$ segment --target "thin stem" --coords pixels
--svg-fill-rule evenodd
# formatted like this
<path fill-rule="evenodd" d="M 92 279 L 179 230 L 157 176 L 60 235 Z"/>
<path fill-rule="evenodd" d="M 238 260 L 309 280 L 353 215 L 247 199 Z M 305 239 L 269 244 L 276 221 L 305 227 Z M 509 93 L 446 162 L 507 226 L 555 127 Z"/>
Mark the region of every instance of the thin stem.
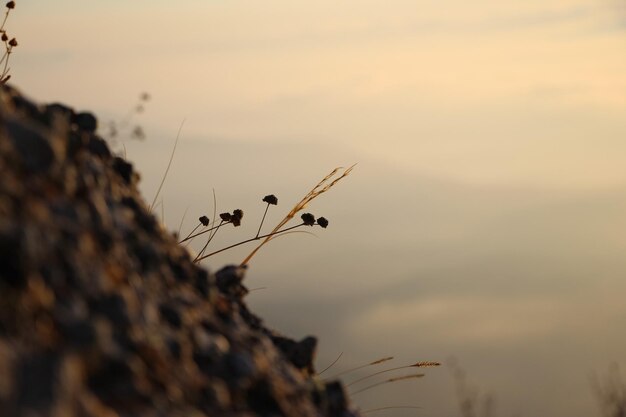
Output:
<path fill-rule="evenodd" d="M 380 411 L 392 409 L 420 409 L 423 407 L 415 406 L 386 406 L 388 407 L 383 407 L 365 410 L 361 411 L 361 414 L 363 414 Z"/>
<path fill-rule="evenodd" d="M 2 72 L 1 78 L 3 79 L 9 71 L 8 68 L 8 64 L 12 48 L 13 47 L 8 47 L 6 50 L 5 54 L 6 58 L 4 61 L 4 66 Z"/>
<path fill-rule="evenodd" d="M 7 8 L 7 10 L 4 17 L 2 24 L 0 26 L 0 31 L 4 30 L 4 27 L 8 18 L 9 14 L 11 10 L 12 9 Z"/>
<path fill-rule="evenodd" d="M 189 206 L 187 206 L 185 210 L 181 219 L 181 221 L 179 225 L 178 232 L 178 236 L 180 236 L 180 235 L 185 218 L 187 213 L 189 209 Z M 196 228 L 197 229 L 198 225 Z M 195 232 L 195 229 L 194 230 Z"/>
<path fill-rule="evenodd" d="M 412 374 L 410 375 L 409 375 L 398 377 L 388 379 L 365 387 L 350 394 L 352 396 L 382 385 L 398 381 L 411 379 L 420 378 L 424 376 L 424 374 Z"/>
<path fill-rule="evenodd" d="M 365 380 L 381 374 L 403 369 L 410 368 L 416 368 L 435 367 L 440 366 L 440 362 L 428 361 L 421 361 L 408 365 L 396 367 L 391 368 L 376 372 L 358 379 L 346 385 L 347 388 L 358 383 Z"/>
<path fill-rule="evenodd" d="M 270 204 L 271 203 L 267 203 L 267 204 L 263 217 L 256 235 L 256 238 L 258 238 L 261 231 L 262 226 L 269 208 Z"/>
<path fill-rule="evenodd" d="M 198 262 L 204 259 L 227 250 L 240 246 L 247 243 L 253 242 L 253 241 L 272 237 L 281 233 L 283 233 L 305 225 L 305 222 L 279 231 L 277 231 L 268 234 L 256 237 L 251 238 L 237 243 L 226 247 L 203 256 L 194 260 L 194 262 Z"/>
<path fill-rule="evenodd" d="M 230 221 L 225 222 L 221 221 L 219 225 L 203 230 L 202 231 L 195 234 L 191 235 L 184 239 L 179 242 L 179 244 L 185 242 L 203 234 L 210 232 L 216 229 L 222 225 L 228 224 L 232 222 Z"/>
<path fill-rule="evenodd" d="M 358 379 L 346 385 L 346 387 L 349 387 L 356 384 L 360 382 L 381 374 L 411 367 L 414 365 L 407 365 L 409 366 L 404 366 L 396 367 L 376 372 Z"/>
<path fill-rule="evenodd" d="M 166 179 L 172 163 L 178 142 L 179 142 L 180 136 L 183 126 L 185 122 L 184 118 L 178 130 L 178 131 L 173 149 L 171 153 L 169 161 L 166 169 L 162 179 L 156 193 L 152 203 L 150 207 L 150 211 L 152 211 Z"/>
<path fill-rule="evenodd" d="M 221 220 L 219 225 L 215 228 L 215 232 L 209 235 L 209 237 L 206 243 L 202 249 L 199 253 L 194 260 L 194 262 L 203 255 L 203 254 L 213 238 L 217 233 L 219 229 L 223 224 L 223 220 Z"/>
<path fill-rule="evenodd" d="M 343 354 L 343 352 L 341 352 L 337 358 L 329 365 L 320 372 L 318 372 L 318 375 L 320 375 L 325 372 L 337 363 L 342 356 Z"/>
<path fill-rule="evenodd" d="M 184 239 L 179 242 L 179 244 L 184 242 L 188 240 L 193 233 L 203 224 L 201 223 L 199 223 L 199 224 L 195 226 L 189 234 Z M 181 225 L 182 227 L 182 223 L 181 221 Z"/>
<path fill-rule="evenodd" d="M 388 361 L 393 359 L 393 357 L 385 357 L 380 359 L 379 359 L 366 364 L 362 365 L 346 370 L 334 375 L 331 379 L 334 379 L 342 375 L 356 371 L 363 368 L 380 364 Z"/>

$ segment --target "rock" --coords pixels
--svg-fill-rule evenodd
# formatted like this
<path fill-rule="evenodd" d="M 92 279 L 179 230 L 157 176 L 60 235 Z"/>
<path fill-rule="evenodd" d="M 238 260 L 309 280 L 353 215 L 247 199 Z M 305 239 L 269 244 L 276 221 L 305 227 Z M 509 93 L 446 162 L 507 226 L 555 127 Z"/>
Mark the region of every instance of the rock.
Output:
<path fill-rule="evenodd" d="M 270 329 L 246 307 L 245 269 L 229 265 L 214 274 L 194 264 L 186 250 L 153 216 L 136 188 L 139 177 L 129 162 L 112 154 L 106 142 L 97 135 L 97 119 L 90 113 L 76 113 L 68 106 L 56 103 L 40 106 L 6 85 L 0 90 L 0 315 L 0 414 L 8 416 L 43 416 L 56 415 L 105 417 L 166 416 L 225 416 L 356 417 L 340 382 L 324 383 L 316 374 L 312 364 L 318 340 L 311 336 L 297 342 Z"/>

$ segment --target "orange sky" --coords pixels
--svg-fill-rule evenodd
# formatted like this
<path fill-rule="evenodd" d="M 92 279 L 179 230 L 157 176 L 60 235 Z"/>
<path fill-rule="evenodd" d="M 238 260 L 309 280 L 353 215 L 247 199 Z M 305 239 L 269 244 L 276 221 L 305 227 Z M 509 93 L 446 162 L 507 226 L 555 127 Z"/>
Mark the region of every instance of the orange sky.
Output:
<path fill-rule="evenodd" d="M 155 97 L 148 121 L 162 130 L 174 131 L 184 116 L 188 119 L 186 131 L 193 137 L 219 137 L 245 141 L 311 140 L 348 146 L 419 173 L 477 183 L 518 183 L 574 187 L 625 184 L 626 172 L 622 166 L 626 133 L 626 58 L 625 13 L 617 0 L 458 1 L 318 1 L 313 4 L 279 1 L 186 1 L 157 1 L 76 3 L 32 1 L 20 5 L 10 23 L 18 31 L 20 46 L 12 61 L 15 82 L 37 97 L 55 99 L 62 95 L 73 102 L 113 114 L 128 106 L 137 91 L 146 89 Z"/>

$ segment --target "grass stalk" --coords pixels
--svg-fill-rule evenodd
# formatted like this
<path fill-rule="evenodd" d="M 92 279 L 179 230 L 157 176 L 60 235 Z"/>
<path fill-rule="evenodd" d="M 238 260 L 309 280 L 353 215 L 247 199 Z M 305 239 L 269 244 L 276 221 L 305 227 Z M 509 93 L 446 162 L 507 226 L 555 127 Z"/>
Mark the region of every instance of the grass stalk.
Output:
<path fill-rule="evenodd" d="M 277 225 L 272 231 L 271 233 L 267 234 L 263 241 L 242 261 L 240 265 L 243 266 L 247 265 L 257 252 L 275 236 L 297 213 L 305 208 L 313 199 L 326 192 L 330 189 L 351 172 L 355 165 L 345 169 L 342 174 L 338 174 L 342 168 L 336 168 L 332 171 L 312 188 L 292 209 Z M 251 241 L 262 238 L 258 237 L 249 241 Z"/>
<path fill-rule="evenodd" d="M 184 118 L 179 128 L 177 134 L 172 152 L 171 152 L 168 164 L 154 198 L 152 203 L 150 207 L 150 211 L 152 211 L 154 206 L 161 191 L 170 169 L 174 156 L 183 126 L 185 122 Z"/>
<path fill-rule="evenodd" d="M 397 377 L 392 378 L 379 382 L 369 385 L 361 389 L 349 394 L 352 396 L 356 395 L 382 385 L 411 379 L 416 379 L 425 376 L 424 374 L 411 374 L 408 375 Z"/>

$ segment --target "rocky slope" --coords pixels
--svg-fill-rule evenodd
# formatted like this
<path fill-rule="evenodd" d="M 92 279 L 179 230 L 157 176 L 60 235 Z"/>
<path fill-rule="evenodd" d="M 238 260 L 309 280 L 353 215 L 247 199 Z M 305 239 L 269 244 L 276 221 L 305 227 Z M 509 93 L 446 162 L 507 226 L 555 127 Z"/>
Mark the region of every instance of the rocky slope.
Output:
<path fill-rule="evenodd" d="M 317 378 L 312 364 L 316 342 L 313 336 L 297 342 L 269 330 L 247 308 L 243 299 L 248 291 L 242 283 L 245 271 L 237 267 L 226 267 L 214 274 L 193 264 L 189 255 L 149 212 L 137 189 L 138 176 L 130 163 L 112 153 L 96 132 L 97 119 L 89 113 L 78 113 L 61 104 L 37 105 L 9 86 L 0 90 L 0 416 L 299 416 L 355 416 L 347 407 L 347 400 L 340 382 L 326 383 Z"/>

